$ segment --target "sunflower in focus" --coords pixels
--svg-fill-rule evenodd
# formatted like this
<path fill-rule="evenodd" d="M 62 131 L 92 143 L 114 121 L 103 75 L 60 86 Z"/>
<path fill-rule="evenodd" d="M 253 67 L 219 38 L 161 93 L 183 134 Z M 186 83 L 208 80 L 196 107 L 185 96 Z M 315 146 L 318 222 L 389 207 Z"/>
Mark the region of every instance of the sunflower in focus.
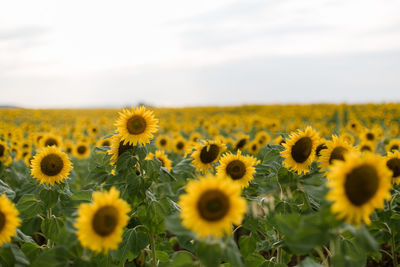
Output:
<path fill-rule="evenodd" d="M 143 106 L 135 108 L 133 106 L 131 110 L 124 109 L 119 113 L 120 117 L 116 122 L 115 125 L 125 144 L 129 144 L 134 146 L 138 144 L 143 145 L 147 143 L 150 143 L 150 139 L 153 138 L 153 133 L 157 132 L 158 128 L 158 119 L 155 118 L 153 112 L 147 109 Z"/>
<path fill-rule="evenodd" d="M 353 147 L 342 139 L 335 135 L 333 135 L 331 140 L 327 141 L 326 144 L 327 148 L 323 150 L 320 152 L 321 156 L 319 158 L 319 162 L 321 163 L 321 167 L 323 167 L 327 168 L 332 165 L 334 161 L 339 160 L 343 161 L 345 160 L 344 155 L 349 152 L 351 151 L 355 151 L 355 148 Z"/>
<path fill-rule="evenodd" d="M 40 184 L 51 184 L 52 186 L 56 183 L 60 183 L 64 179 L 68 179 L 68 175 L 72 168 L 72 164 L 67 155 L 55 146 L 47 147 L 41 149 L 39 153 L 36 154 L 31 162 L 31 172 L 32 176 L 40 182 Z"/>
<path fill-rule="evenodd" d="M 285 150 L 281 152 L 281 155 L 284 159 L 283 164 L 287 169 L 295 171 L 299 174 L 308 172 L 311 164 L 315 156 L 315 151 L 317 147 L 319 140 L 319 135 L 312 127 L 308 126 L 304 131 L 299 131 L 291 133 L 288 139 L 286 139 L 286 143 L 282 144 L 284 146 Z"/>
<path fill-rule="evenodd" d="M 15 207 L 14 203 L 13 203 L 7 198 L 5 194 L 4 194 L 0 196 L 0 245 L 1 247 L 3 243 L 7 243 L 11 242 L 11 237 L 15 236 L 16 234 L 16 229 L 20 224 L 21 221 L 18 216 L 19 214 L 18 210 Z"/>
<path fill-rule="evenodd" d="M 356 225 L 360 225 L 362 221 L 369 226 L 370 222 L 370 214 L 376 209 L 382 209 L 384 206 L 384 199 L 389 200 L 391 197 L 390 190 L 392 186 L 391 182 L 392 172 L 386 166 L 385 160 L 380 156 L 369 153 L 365 153 L 361 154 L 356 152 L 345 153 L 345 161 L 336 161 L 330 169 L 328 173 L 328 181 L 327 185 L 330 191 L 326 196 L 327 200 L 334 202 L 331 207 L 332 212 L 337 214 L 338 218 L 344 219 L 348 222 Z"/>
<path fill-rule="evenodd" d="M 236 155 L 229 153 L 223 155 L 219 162 L 221 164 L 217 168 L 217 177 L 221 178 L 240 185 L 242 189 L 248 187 L 249 183 L 253 178 L 253 175 L 256 171 L 254 166 L 260 163 L 257 159 L 251 156 L 245 156 L 241 155 L 241 151 L 239 150 Z"/>
<path fill-rule="evenodd" d="M 122 240 L 122 233 L 123 229 L 127 224 L 129 220 L 129 216 L 127 215 L 131 210 L 127 202 L 119 198 L 119 191 L 112 187 L 109 192 L 94 192 L 92 196 L 92 203 L 85 203 L 80 205 L 78 209 L 78 217 L 74 226 L 77 230 L 77 237 L 83 247 L 87 247 L 93 251 L 107 253 L 108 251 L 117 249 L 118 245 Z"/>
<path fill-rule="evenodd" d="M 218 161 L 220 156 L 222 152 L 226 150 L 226 147 L 222 142 L 218 141 L 212 141 L 206 140 L 208 141 L 200 142 L 194 147 L 195 149 L 191 156 L 193 159 L 192 163 L 198 170 L 203 172 L 207 172 L 208 169 L 212 168 L 212 165 Z"/>
<path fill-rule="evenodd" d="M 389 152 L 387 156 L 385 158 L 386 162 L 386 166 L 392 171 L 392 180 L 395 184 L 399 184 L 400 182 L 400 151 L 398 150 L 397 150 L 393 152 Z"/>
<path fill-rule="evenodd" d="M 75 145 L 74 150 L 74 155 L 76 158 L 83 159 L 88 158 L 90 154 L 90 148 L 88 144 L 89 143 L 83 142 L 79 142 L 79 143 Z"/>
<path fill-rule="evenodd" d="M 186 193 L 179 197 L 179 204 L 181 208 L 180 216 L 182 220 L 182 225 L 187 228 L 196 233 L 199 238 L 203 238 L 209 236 L 216 238 L 220 237 L 226 234 L 231 235 L 232 224 L 238 225 L 242 222 L 244 214 L 246 210 L 246 201 L 240 196 L 241 192 L 240 186 L 225 180 L 215 178 L 212 174 L 197 180 L 193 180 L 189 181 L 186 187 Z"/>
<path fill-rule="evenodd" d="M 113 165 L 115 165 L 119 157 L 125 152 L 131 150 L 133 150 L 134 146 L 128 143 L 124 144 L 120 135 L 114 135 L 111 139 L 111 146 L 109 152 L 108 150 L 108 154 L 111 154 L 110 164 Z"/>

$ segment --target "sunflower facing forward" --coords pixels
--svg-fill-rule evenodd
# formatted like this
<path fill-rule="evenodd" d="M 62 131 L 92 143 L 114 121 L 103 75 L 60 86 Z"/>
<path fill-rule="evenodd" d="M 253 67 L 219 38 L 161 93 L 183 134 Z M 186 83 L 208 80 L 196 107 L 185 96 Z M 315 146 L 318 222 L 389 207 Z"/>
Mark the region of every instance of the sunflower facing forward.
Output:
<path fill-rule="evenodd" d="M 147 109 L 143 106 L 135 108 L 133 106 L 131 110 L 125 109 L 119 113 L 120 117 L 116 122 L 115 125 L 125 144 L 137 145 L 138 144 L 143 145 L 150 142 L 150 139 L 153 138 L 153 133 L 157 132 L 158 128 L 158 119 L 155 118 L 153 112 Z"/>
<path fill-rule="evenodd" d="M 4 194 L 0 196 L 0 245 L 1 247 L 3 243 L 7 243 L 11 242 L 11 237 L 15 236 L 16 234 L 16 229 L 20 224 L 20 220 L 18 217 L 19 213 L 12 202 L 4 195 Z"/>
<path fill-rule="evenodd" d="M 239 150 L 236 155 L 229 153 L 225 154 L 220 160 L 220 164 L 217 168 L 217 177 L 228 180 L 229 181 L 238 184 L 243 188 L 248 187 L 249 183 L 253 178 L 253 174 L 255 173 L 255 167 L 253 167 L 259 163 L 257 159 L 251 156 L 245 156 L 241 155 L 241 151 Z"/>
<path fill-rule="evenodd" d="M 68 179 L 68 175 L 72 168 L 72 164 L 67 155 L 55 146 L 47 147 L 40 150 L 39 154 L 36 154 L 31 162 L 31 172 L 32 176 L 40 182 L 40 184 L 51 184 L 52 186 L 56 183 L 60 183 L 64 179 Z"/>
<path fill-rule="evenodd" d="M 312 127 L 308 126 L 304 131 L 298 131 L 290 134 L 289 138 L 282 145 L 284 146 L 285 150 L 281 152 L 281 156 L 285 159 L 283 163 L 285 167 L 291 170 L 295 171 L 299 174 L 308 172 L 311 164 L 315 156 L 315 151 L 319 143 L 319 135 Z"/>
<path fill-rule="evenodd" d="M 377 208 L 383 208 L 385 199 L 390 199 L 391 180 L 392 172 L 386 166 L 385 160 L 380 156 L 369 153 L 364 153 L 350 152 L 345 155 L 345 161 L 335 161 L 328 174 L 328 181 L 327 186 L 331 189 L 326 198 L 333 203 L 331 208 L 332 212 L 337 213 L 339 218 L 344 218 L 347 222 L 359 225 L 363 221 L 368 225 L 370 221 L 369 215 Z"/>
<path fill-rule="evenodd" d="M 319 158 L 319 162 L 321 163 L 321 167 L 323 167 L 327 168 L 333 164 L 336 160 L 344 161 L 344 155 L 349 152 L 354 151 L 356 149 L 342 139 L 335 135 L 333 135 L 331 140 L 330 140 L 326 142 L 326 147 L 328 147 L 320 152 L 321 156 Z"/>
<path fill-rule="evenodd" d="M 225 180 L 218 179 L 211 175 L 188 182 L 186 189 L 186 194 L 181 195 L 178 203 L 181 207 L 181 217 L 183 226 L 193 231 L 201 238 L 209 236 L 218 237 L 231 233 L 232 224 L 239 225 L 242 221 L 246 208 L 246 200 L 240 197 L 241 191 L 240 186 L 229 182 Z"/>
<path fill-rule="evenodd" d="M 78 217 L 74 226 L 76 227 L 78 239 L 82 245 L 96 252 L 102 252 L 106 253 L 110 250 L 115 250 L 122 239 L 122 231 L 129 221 L 129 217 L 127 214 L 131 209 L 127 202 L 119 198 L 119 191 L 112 187 L 109 192 L 94 192 L 92 196 L 92 203 L 85 203 L 80 205 L 78 209 Z"/>
<path fill-rule="evenodd" d="M 397 150 L 392 153 L 389 152 L 387 156 L 385 157 L 386 161 L 386 166 L 393 172 L 392 176 L 392 180 L 395 184 L 399 184 L 400 182 L 400 151 Z"/>
<path fill-rule="evenodd" d="M 208 141 L 210 140 L 199 143 L 195 146 L 195 150 L 191 156 L 193 159 L 192 164 L 200 171 L 205 172 L 210 168 L 212 168 L 212 165 L 218 161 L 220 156 L 223 151 L 225 151 L 226 147 L 221 141 Z"/>

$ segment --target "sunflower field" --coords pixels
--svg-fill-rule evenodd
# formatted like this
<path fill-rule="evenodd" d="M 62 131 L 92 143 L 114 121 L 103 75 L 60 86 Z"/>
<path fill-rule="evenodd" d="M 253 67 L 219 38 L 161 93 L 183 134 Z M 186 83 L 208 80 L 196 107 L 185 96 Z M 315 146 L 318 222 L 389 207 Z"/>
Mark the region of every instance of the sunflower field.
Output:
<path fill-rule="evenodd" d="M 281 105 L 226 107 L 158 108 L 139 106 L 122 109 L 52 110 L 0 109 L 0 266 L 7 266 L 210 266 L 255 267 L 312 266 L 397 266 L 400 261 L 400 104 L 322 105 Z"/>

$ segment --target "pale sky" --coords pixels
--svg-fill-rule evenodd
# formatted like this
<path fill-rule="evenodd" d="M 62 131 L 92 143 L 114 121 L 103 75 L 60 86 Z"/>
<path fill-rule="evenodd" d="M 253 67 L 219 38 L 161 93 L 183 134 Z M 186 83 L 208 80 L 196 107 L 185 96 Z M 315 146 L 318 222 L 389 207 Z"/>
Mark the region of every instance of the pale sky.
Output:
<path fill-rule="evenodd" d="M 214 105 L 333 102 L 367 102 L 400 101 L 400 0 L 246 0 L 240 1 L 224 0 L 110 1 L 13 0 L 0 2 L 0 105 L 13 105 L 36 108 L 57 107 L 115 107 L 143 102 L 160 106 Z"/>

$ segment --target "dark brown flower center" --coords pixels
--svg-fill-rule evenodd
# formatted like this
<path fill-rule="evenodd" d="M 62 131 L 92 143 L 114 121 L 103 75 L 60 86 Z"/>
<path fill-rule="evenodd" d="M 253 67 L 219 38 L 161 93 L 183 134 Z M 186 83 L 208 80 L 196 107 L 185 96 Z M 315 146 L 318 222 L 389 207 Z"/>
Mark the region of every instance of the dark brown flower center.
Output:
<path fill-rule="evenodd" d="M 165 167 L 165 163 L 163 159 L 159 157 L 156 158 L 161 162 L 161 166 L 164 167 Z"/>
<path fill-rule="evenodd" d="M 389 149 L 394 150 L 399 150 L 399 145 L 395 144 L 396 145 L 391 145 L 393 146 Z"/>
<path fill-rule="evenodd" d="M 320 152 L 325 149 L 327 149 L 327 146 L 324 144 L 320 144 L 316 149 L 315 155 L 318 157 L 322 156 L 321 155 Z"/>
<path fill-rule="evenodd" d="M 129 150 L 132 150 L 134 148 L 133 145 L 129 144 L 130 143 L 123 144 L 123 141 L 121 141 L 118 148 L 118 156 L 120 156 L 125 152 Z"/>
<path fill-rule="evenodd" d="M 69 146 L 66 150 L 67 153 L 70 154 L 72 153 L 72 148 L 70 147 Z"/>
<path fill-rule="evenodd" d="M 118 212 L 116 208 L 112 206 L 105 206 L 101 208 L 94 214 L 92 222 L 92 226 L 95 232 L 99 235 L 103 237 L 110 235 L 115 229 L 118 223 Z"/>
<path fill-rule="evenodd" d="M 110 146 L 110 141 L 109 140 L 105 140 L 102 142 L 102 146 Z"/>
<path fill-rule="evenodd" d="M 216 160 L 218 157 L 220 149 L 218 145 L 212 144 L 210 145 L 204 146 L 201 150 L 200 155 L 200 159 L 202 163 L 207 164 L 212 162 Z"/>
<path fill-rule="evenodd" d="M 339 160 L 344 161 L 344 154 L 347 153 L 348 150 L 345 148 L 341 146 L 337 146 L 339 147 L 335 147 L 332 151 L 329 160 L 329 164 L 332 164 L 334 160 Z"/>
<path fill-rule="evenodd" d="M 346 180 L 344 185 L 345 193 L 350 202 L 356 206 L 360 206 L 364 204 L 370 200 L 374 196 L 378 189 L 379 185 L 379 179 L 378 174 L 375 168 L 368 164 L 364 164 L 355 168 L 351 172 L 346 175 Z"/>
<path fill-rule="evenodd" d="M 233 160 L 228 164 L 226 168 L 226 172 L 233 180 L 237 180 L 242 178 L 245 175 L 246 171 L 246 167 L 244 163 L 242 161 L 238 160 Z"/>
<path fill-rule="evenodd" d="M 48 138 L 45 142 L 45 146 L 58 146 L 58 143 L 56 139 L 52 138 Z"/>
<path fill-rule="evenodd" d="M 0 211 L 0 234 L 3 229 L 6 223 L 6 218 L 3 212 Z"/>
<path fill-rule="evenodd" d="M 179 141 L 176 146 L 178 150 L 182 150 L 184 147 L 184 143 L 180 141 Z"/>
<path fill-rule="evenodd" d="M 360 149 L 362 151 L 372 151 L 371 147 L 367 145 L 363 145 Z"/>
<path fill-rule="evenodd" d="M 239 149 L 242 150 L 247 143 L 247 139 L 245 138 L 243 138 L 237 142 L 235 149 Z"/>
<path fill-rule="evenodd" d="M 134 115 L 133 117 L 129 118 L 126 125 L 129 133 L 135 135 L 137 135 L 143 133 L 146 129 L 146 121 L 143 117 L 138 115 Z"/>
<path fill-rule="evenodd" d="M 393 159 L 389 159 L 386 164 L 389 169 L 393 171 L 393 178 L 396 178 L 400 176 L 400 159 L 398 158 L 391 158 Z"/>
<path fill-rule="evenodd" d="M 82 154 L 81 155 L 85 154 L 86 150 L 87 152 L 87 147 L 84 145 L 79 145 L 77 149 L 78 154 Z"/>
<path fill-rule="evenodd" d="M 254 143 L 251 147 L 251 150 L 254 151 L 252 152 L 257 151 L 258 146 L 255 144 Z"/>
<path fill-rule="evenodd" d="M 160 145 L 163 146 L 165 146 L 167 142 L 166 139 L 161 139 L 160 141 Z"/>
<path fill-rule="evenodd" d="M 4 156 L 5 148 L 1 143 L 0 146 L 0 157 Z"/>
<path fill-rule="evenodd" d="M 200 215 L 203 219 L 211 222 L 221 220 L 228 212 L 230 208 L 230 203 L 228 197 L 222 192 L 218 190 L 209 190 L 200 195 L 198 200 L 197 207 Z"/>
<path fill-rule="evenodd" d="M 374 140 L 374 134 L 370 133 L 367 133 L 366 135 L 367 139 L 371 141 Z"/>
<path fill-rule="evenodd" d="M 54 176 L 60 173 L 63 168 L 64 164 L 62 159 L 59 155 L 55 154 L 49 154 L 42 159 L 40 164 L 41 170 L 45 175 L 50 176 Z"/>
<path fill-rule="evenodd" d="M 301 163 L 305 162 L 309 157 L 312 151 L 312 142 L 311 138 L 307 137 L 301 137 L 293 146 L 291 152 L 291 154 L 293 158 L 296 162 Z"/>

